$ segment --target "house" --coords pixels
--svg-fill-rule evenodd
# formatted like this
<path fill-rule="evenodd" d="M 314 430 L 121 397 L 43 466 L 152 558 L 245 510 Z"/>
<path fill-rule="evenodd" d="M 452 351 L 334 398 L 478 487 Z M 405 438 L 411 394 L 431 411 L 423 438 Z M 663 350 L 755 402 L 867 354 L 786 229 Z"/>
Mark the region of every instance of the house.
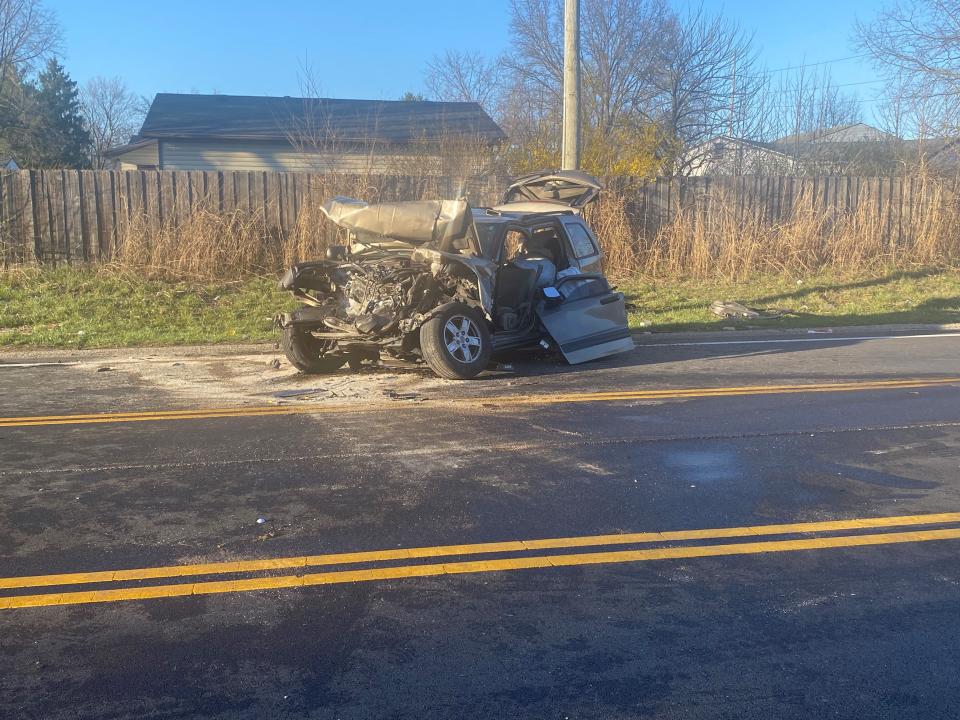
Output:
<path fill-rule="evenodd" d="M 851 144 L 869 142 L 888 142 L 896 138 L 891 134 L 864 123 L 854 123 L 834 127 L 822 128 L 809 132 L 790 135 L 774 141 L 773 145 L 782 149 L 810 147 L 816 145 L 827 145 L 838 146 L 844 144 Z"/>
<path fill-rule="evenodd" d="M 112 149 L 108 154 L 119 169 L 199 170 L 226 171 L 385 172 L 413 161 L 439 160 L 450 143 L 471 143 L 482 146 L 496 145 L 506 139 L 505 133 L 476 102 L 393 101 L 185 94 L 156 94 L 140 131 L 128 144 Z M 439 163 L 424 163 L 438 169 Z"/>
<path fill-rule="evenodd" d="M 935 153 L 942 154 L 945 148 L 953 146 L 953 142 L 944 139 L 926 141 L 921 145 L 914 141 L 903 141 L 888 133 L 864 123 L 855 123 L 785 136 L 771 142 L 721 136 L 692 148 L 687 152 L 688 164 L 694 175 L 806 174 L 885 174 L 901 172 L 910 160 L 931 159 Z"/>
<path fill-rule="evenodd" d="M 14 158 L 7 156 L 0 156 L 0 170 L 19 170 L 20 166 L 19 165 Z"/>
<path fill-rule="evenodd" d="M 796 158 L 777 148 L 774 144 L 727 136 L 717 136 L 706 142 L 692 148 L 686 154 L 684 160 L 689 175 L 696 176 L 775 174 L 783 174 L 793 172 L 795 166 Z"/>

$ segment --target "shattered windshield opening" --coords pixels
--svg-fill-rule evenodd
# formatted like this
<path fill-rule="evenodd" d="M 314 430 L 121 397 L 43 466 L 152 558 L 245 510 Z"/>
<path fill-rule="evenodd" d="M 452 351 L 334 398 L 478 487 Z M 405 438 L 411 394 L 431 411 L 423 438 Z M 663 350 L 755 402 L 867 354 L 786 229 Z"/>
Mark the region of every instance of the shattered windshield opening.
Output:
<path fill-rule="evenodd" d="M 498 251 L 498 238 L 500 231 L 500 223 L 484 222 L 475 222 L 474 225 L 482 257 L 492 259 L 495 257 Z"/>

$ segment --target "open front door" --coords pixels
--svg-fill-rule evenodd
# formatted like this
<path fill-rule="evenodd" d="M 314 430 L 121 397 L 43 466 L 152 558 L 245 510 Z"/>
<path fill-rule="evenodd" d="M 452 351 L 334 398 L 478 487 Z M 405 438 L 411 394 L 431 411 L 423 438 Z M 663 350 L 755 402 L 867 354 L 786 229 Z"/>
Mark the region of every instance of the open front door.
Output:
<path fill-rule="evenodd" d="M 537 310 L 543 324 L 558 346 L 565 359 L 571 364 L 575 364 L 631 350 L 635 347 L 628 328 L 624 296 L 620 293 L 611 290 L 606 280 L 601 276 L 580 275 L 567 278 L 559 282 L 556 288 L 546 288 L 548 294 L 555 290 L 558 297 L 546 297 Z"/>

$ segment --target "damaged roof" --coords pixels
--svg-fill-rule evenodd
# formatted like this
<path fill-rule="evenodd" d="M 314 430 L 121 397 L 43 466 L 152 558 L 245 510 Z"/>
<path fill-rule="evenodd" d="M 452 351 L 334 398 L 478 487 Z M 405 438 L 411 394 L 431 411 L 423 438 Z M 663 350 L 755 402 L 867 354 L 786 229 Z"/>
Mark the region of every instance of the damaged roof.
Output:
<path fill-rule="evenodd" d="M 167 137 L 192 138 L 282 140 L 306 137 L 313 139 L 399 143 L 450 136 L 467 136 L 493 142 L 506 139 L 505 133 L 476 102 L 395 101 L 310 98 L 160 93 L 156 95 L 138 135 L 138 139 Z"/>

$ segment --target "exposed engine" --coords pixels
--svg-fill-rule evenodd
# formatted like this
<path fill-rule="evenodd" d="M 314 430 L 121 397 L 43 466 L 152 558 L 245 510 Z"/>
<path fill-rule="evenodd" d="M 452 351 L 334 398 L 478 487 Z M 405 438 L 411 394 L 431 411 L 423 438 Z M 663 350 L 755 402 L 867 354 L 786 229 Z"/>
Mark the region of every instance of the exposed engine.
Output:
<path fill-rule="evenodd" d="M 346 304 L 342 309 L 348 321 L 363 334 L 382 334 L 397 329 L 400 321 L 432 307 L 437 296 L 438 287 L 428 268 L 405 259 L 395 259 L 391 261 L 366 262 L 360 261 L 342 269 L 349 273 L 349 279 L 342 285 Z"/>
<path fill-rule="evenodd" d="M 456 299 L 473 304 L 477 302 L 476 283 L 456 268 L 445 266 L 435 274 L 430 265 L 415 261 L 407 254 L 385 251 L 343 254 L 340 262 L 329 261 L 297 267 L 288 279 L 282 281 L 322 317 L 321 321 L 344 348 L 354 345 L 358 347 L 374 342 L 382 349 L 400 357 L 414 352 L 417 344 L 414 331 L 418 329 L 426 314 L 438 306 Z M 405 341 L 406 336 L 412 333 L 411 341 Z"/>

